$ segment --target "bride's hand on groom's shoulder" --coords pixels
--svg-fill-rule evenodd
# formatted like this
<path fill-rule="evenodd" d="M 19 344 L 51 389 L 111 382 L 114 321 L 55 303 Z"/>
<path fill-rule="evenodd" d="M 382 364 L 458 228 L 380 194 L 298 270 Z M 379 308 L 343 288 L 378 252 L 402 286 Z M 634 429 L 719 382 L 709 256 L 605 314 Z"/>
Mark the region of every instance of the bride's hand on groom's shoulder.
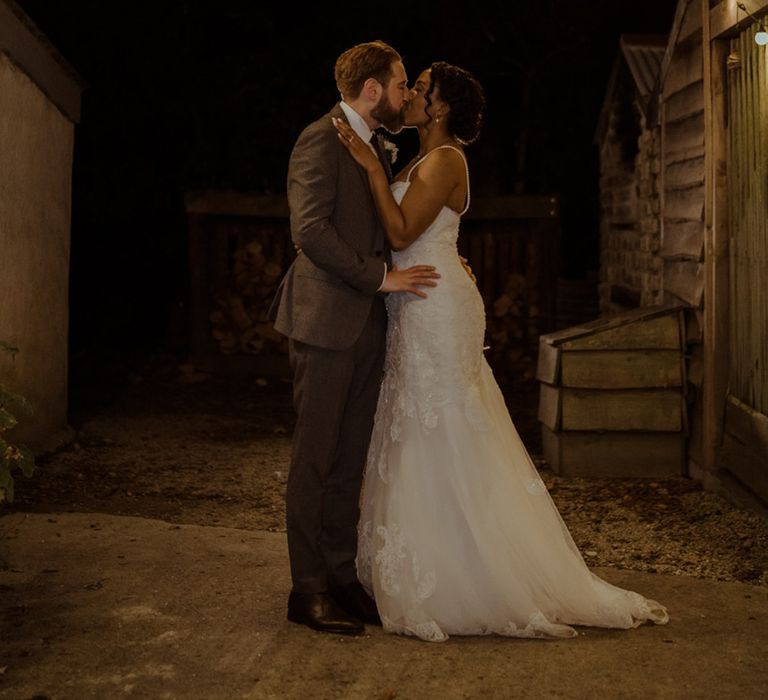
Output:
<path fill-rule="evenodd" d="M 369 172 L 373 172 L 378 168 L 383 169 L 378 158 L 368 145 L 364 142 L 348 124 L 339 118 L 332 117 L 332 121 L 337 130 L 340 141 L 347 149 L 355 160 Z"/>
<path fill-rule="evenodd" d="M 424 265 L 417 265 L 400 271 L 395 265 L 388 271 L 380 291 L 385 292 L 409 292 L 426 299 L 427 295 L 420 287 L 434 287 L 438 285 L 436 281 L 440 276 L 434 266 Z"/>

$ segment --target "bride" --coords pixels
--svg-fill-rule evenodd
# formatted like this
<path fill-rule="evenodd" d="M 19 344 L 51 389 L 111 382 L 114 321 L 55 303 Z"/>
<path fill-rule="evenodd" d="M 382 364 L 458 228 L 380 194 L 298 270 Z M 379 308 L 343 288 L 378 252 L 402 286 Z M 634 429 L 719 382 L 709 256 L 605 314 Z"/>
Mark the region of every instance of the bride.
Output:
<path fill-rule="evenodd" d="M 440 286 L 426 298 L 412 294 L 389 294 L 387 299 L 388 325 L 385 370 L 367 462 L 362 498 L 357 561 L 359 579 L 374 596 L 385 630 L 437 642 L 451 635 L 497 634 L 518 637 L 570 637 L 578 634 L 571 624 L 627 629 L 649 621 L 662 624 L 669 620 L 664 605 L 612 585 L 590 572 L 518 435 L 483 352 L 485 317 L 483 300 L 456 252 L 460 219 L 470 205 L 469 178 L 463 147 L 478 138 L 484 104 L 482 87 L 466 70 L 439 61 L 420 74 L 405 109 L 405 124 L 419 129 L 420 151 L 391 184 L 373 150 L 342 122 L 336 123 L 340 139 L 367 172 L 378 210 L 392 247 L 394 264 L 401 269 L 416 263 L 434 265 L 441 272 Z"/>

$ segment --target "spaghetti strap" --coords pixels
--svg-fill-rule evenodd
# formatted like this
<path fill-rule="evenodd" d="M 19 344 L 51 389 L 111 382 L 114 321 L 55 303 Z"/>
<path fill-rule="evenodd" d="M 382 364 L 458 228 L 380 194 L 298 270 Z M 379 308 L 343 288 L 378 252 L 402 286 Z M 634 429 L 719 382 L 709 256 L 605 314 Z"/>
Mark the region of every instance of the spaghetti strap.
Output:
<path fill-rule="evenodd" d="M 461 216 L 466 213 L 470 205 L 470 186 L 468 165 L 465 154 L 458 148 L 449 144 L 444 144 L 433 149 L 428 152 L 418 160 L 410 169 L 405 180 L 410 183 L 410 178 L 413 170 L 425 160 L 430 154 L 436 150 L 447 148 L 458 152 L 464 162 L 465 169 L 467 180 L 467 185 L 466 204 L 463 210 L 458 214 Z"/>

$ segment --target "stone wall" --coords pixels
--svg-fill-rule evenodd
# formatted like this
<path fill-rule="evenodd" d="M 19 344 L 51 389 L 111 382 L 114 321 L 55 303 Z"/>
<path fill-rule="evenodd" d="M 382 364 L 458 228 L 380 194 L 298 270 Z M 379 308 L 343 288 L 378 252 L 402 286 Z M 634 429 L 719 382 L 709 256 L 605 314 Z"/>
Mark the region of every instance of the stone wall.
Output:
<path fill-rule="evenodd" d="M 640 291 L 640 306 L 655 306 L 663 303 L 663 261 L 659 253 L 661 245 L 660 210 L 660 194 L 659 179 L 661 167 L 660 154 L 661 131 L 658 127 L 648 130 L 643 123 L 643 130 L 639 138 L 639 152 L 636 159 L 635 172 L 638 191 L 638 218 L 639 240 L 638 249 L 631 261 L 632 276 L 636 286 Z"/>
<path fill-rule="evenodd" d="M 640 117 L 640 133 L 637 139 L 637 155 L 628 163 L 622 153 L 621 140 L 616 132 L 616 120 L 612 119 L 601 149 L 601 267 L 599 291 L 601 314 L 614 313 L 636 306 L 651 306 L 663 303 L 663 261 L 659 255 L 660 245 L 660 128 L 646 128 L 645 117 Z"/>

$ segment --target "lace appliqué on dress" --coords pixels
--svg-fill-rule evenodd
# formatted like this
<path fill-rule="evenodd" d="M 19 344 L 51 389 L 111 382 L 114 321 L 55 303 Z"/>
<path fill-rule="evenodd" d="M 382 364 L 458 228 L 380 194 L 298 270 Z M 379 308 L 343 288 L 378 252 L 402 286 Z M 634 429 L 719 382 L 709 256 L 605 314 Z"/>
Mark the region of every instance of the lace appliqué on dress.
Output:
<path fill-rule="evenodd" d="M 406 557 L 404 549 L 404 538 L 397 525 L 393 525 L 389 530 L 383 526 L 379 526 L 376 531 L 378 536 L 383 540 L 383 544 L 376 553 L 375 562 L 379 568 L 380 579 L 383 591 L 388 595 L 393 596 L 400 592 L 400 571 L 402 562 Z"/>
<path fill-rule="evenodd" d="M 425 600 L 434 593 L 436 586 L 436 577 L 433 571 L 422 572 L 417 552 L 411 552 L 411 582 L 403 578 L 408 575 L 404 565 L 408 559 L 406 539 L 400 528 L 396 523 L 388 527 L 382 526 L 376 527 L 376 532 L 381 541 L 381 545 L 373 557 L 372 562 L 377 566 L 382 590 L 388 595 L 395 596 L 401 592 L 401 582 L 412 583 L 416 593 L 417 600 Z M 362 538 L 365 542 L 364 547 L 368 547 L 368 552 L 363 558 L 367 557 L 370 562 L 372 555 L 370 538 L 366 535 L 370 528 L 370 523 L 366 523 L 362 531 Z M 360 561 L 363 566 L 366 562 Z"/>
<path fill-rule="evenodd" d="M 391 440 L 397 443 L 403 439 L 404 423 L 409 420 L 417 421 L 423 432 L 433 431 L 439 424 L 441 412 L 452 405 L 461 408 L 472 425 L 479 430 L 488 430 L 489 424 L 480 395 L 481 365 L 483 360 L 481 344 L 485 328 L 482 299 L 474 288 L 471 294 L 453 295 L 450 304 L 445 300 L 424 300 L 408 295 L 392 295 L 387 299 L 388 321 L 386 360 L 380 399 L 381 412 L 377 417 L 377 423 L 382 420 Z M 474 286 L 462 269 L 459 282 Z M 458 266 L 458 253 L 454 248 L 448 259 Z M 443 332 L 450 332 L 453 342 L 446 346 Z M 406 267 L 419 259 L 414 253 L 411 260 L 399 263 Z M 438 267 L 441 262 L 433 260 Z"/>
<path fill-rule="evenodd" d="M 384 629 L 389 632 L 418 637 L 426 641 L 441 642 L 448 640 L 448 635 L 444 633 L 437 623 L 430 621 L 419 623 L 412 623 L 400 624 L 396 623 L 385 616 L 382 616 L 382 624 Z"/>
<path fill-rule="evenodd" d="M 416 583 L 416 595 L 418 600 L 424 600 L 432 596 L 436 587 L 436 577 L 434 571 L 429 571 L 422 576 L 417 552 L 413 552 L 412 557 L 412 571 L 414 579 Z"/>

